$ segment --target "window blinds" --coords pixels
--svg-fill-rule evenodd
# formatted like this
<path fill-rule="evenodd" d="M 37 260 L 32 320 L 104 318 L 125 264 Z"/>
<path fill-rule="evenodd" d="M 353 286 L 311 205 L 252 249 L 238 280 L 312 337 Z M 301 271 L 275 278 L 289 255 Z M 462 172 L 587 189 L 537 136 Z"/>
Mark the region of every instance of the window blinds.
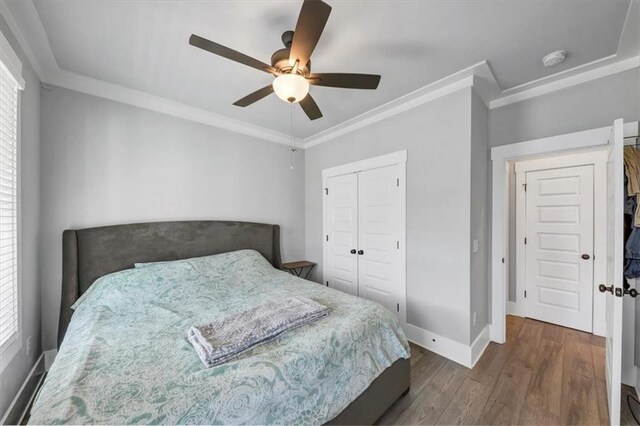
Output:
<path fill-rule="evenodd" d="M 18 119 L 18 95 L 19 85 L 4 64 L 0 62 L 0 350 L 18 334 L 18 215 L 18 181 L 17 177 L 18 153 L 17 139 Z"/>

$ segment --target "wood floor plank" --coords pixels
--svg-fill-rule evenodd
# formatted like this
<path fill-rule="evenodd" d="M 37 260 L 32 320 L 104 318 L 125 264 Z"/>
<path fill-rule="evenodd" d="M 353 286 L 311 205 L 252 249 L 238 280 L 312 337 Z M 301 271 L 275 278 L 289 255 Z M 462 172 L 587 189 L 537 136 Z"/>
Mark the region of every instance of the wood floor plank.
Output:
<path fill-rule="evenodd" d="M 507 341 L 517 338 L 525 321 L 525 318 L 512 315 L 508 315 L 506 318 L 506 335 Z"/>
<path fill-rule="evenodd" d="M 532 407 L 538 407 L 540 412 L 552 414 L 559 418 L 562 394 L 563 361 L 564 353 L 564 348 L 561 344 L 545 339 L 541 339 L 538 351 L 538 360 L 533 372 L 526 397 L 526 403 Z"/>
<path fill-rule="evenodd" d="M 480 359 L 476 364 L 472 371 L 469 373 L 469 377 L 491 388 L 492 388 L 499 376 L 509 356 L 511 349 L 515 346 L 515 342 L 506 343 L 502 345 L 492 342 L 491 342 Z"/>
<path fill-rule="evenodd" d="M 548 323 L 543 323 L 543 329 L 542 338 L 552 341 L 559 344 L 563 344 L 564 340 L 564 332 L 565 328 L 560 326 Z"/>
<path fill-rule="evenodd" d="M 531 343 L 531 339 L 537 340 L 541 338 L 543 328 L 545 323 L 535 320 L 527 318 L 524 322 L 518 335 L 518 340 L 524 340 Z"/>
<path fill-rule="evenodd" d="M 482 383 L 471 378 L 467 377 L 449 405 L 438 420 L 438 424 L 445 425 L 473 425 L 478 423 L 478 418 L 489 396 L 491 389 Z"/>
<path fill-rule="evenodd" d="M 552 413 L 537 405 L 528 403 L 525 403 L 522 409 L 518 423 L 521 425 L 556 425 L 560 424 L 560 419 L 559 415 Z"/>
<path fill-rule="evenodd" d="M 435 424 L 441 415 L 445 410 L 467 376 L 470 370 L 452 361 L 448 361 L 443 367 L 439 369 L 432 379 L 424 388 L 422 392 L 424 398 L 416 398 L 405 412 L 397 421 L 401 424 Z"/>
<path fill-rule="evenodd" d="M 531 425 L 598 424 L 605 425 L 609 423 L 604 376 L 604 348 L 599 339 L 595 339 L 589 334 L 533 320 L 507 316 L 507 340 L 505 344 L 490 343 L 472 371 L 412 343 L 411 390 L 405 397 L 399 399 L 378 422 L 378 424 L 440 424 L 444 425 L 477 424 L 518 424 Z M 621 424 L 628 424 L 630 414 L 623 412 Z"/>
<path fill-rule="evenodd" d="M 573 425 L 590 425 L 599 424 L 599 415 L 597 405 L 596 387 L 593 377 L 587 377 L 583 375 L 571 372 L 575 374 L 564 374 L 562 390 L 563 395 L 560 419 L 562 424 Z"/>
<path fill-rule="evenodd" d="M 533 320 L 527 319 L 523 325 L 518 337 L 517 342 L 510 355 L 509 360 L 513 360 L 515 362 L 520 362 L 525 368 L 533 369 L 536 364 L 538 354 L 538 350 L 543 330 L 543 323 Z"/>
<path fill-rule="evenodd" d="M 605 380 L 606 371 L 605 360 L 605 348 L 599 346 L 591 345 L 591 350 L 593 365 L 594 372 L 594 376 L 596 380 Z"/>
<path fill-rule="evenodd" d="M 449 360 L 425 349 L 423 356 L 411 368 L 411 388 L 409 393 L 405 396 L 396 401 L 378 421 L 377 424 L 398 424 L 399 419 L 404 416 L 417 398 L 423 398 L 424 394 L 423 390 L 434 377 L 439 369 L 441 369 Z"/>
<path fill-rule="evenodd" d="M 410 362 L 412 369 L 418 360 L 419 361 L 424 355 L 427 351 L 426 349 L 412 343 L 410 343 L 410 347 L 411 355 Z"/>
<path fill-rule="evenodd" d="M 606 381 L 597 379 L 595 381 L 595 386 L 597 406 L 599 422 L 602 425 L 609 425 L 608 404 L 606 386 Z"/>
<path fill-rule="evenodd" d="M 593 379 L 594 377 L 594 373 L 591 349 L 590 339 L 589 335 L 580 331 L 570 329 L 566 329 L 565 334 L 565 349 L 564 366 L 565 370 L 573 371 L 583 376 Z"/>
<path fill-rule="evenodd" d="M 478 423 L 482 424 L 501 425 L 509 425 L 517 423 L 523 406 L 532 373 L 532 370 L 516 360 L 509 360 L 505 366 L 479 418 Z"/>
<path fill-rule="evenodd" d="M 593 335 L 591 335 L 590 338 L 590 342 L 592 345 L 604 348 L 605 346 L 606 341 L 605 337 Z"/>

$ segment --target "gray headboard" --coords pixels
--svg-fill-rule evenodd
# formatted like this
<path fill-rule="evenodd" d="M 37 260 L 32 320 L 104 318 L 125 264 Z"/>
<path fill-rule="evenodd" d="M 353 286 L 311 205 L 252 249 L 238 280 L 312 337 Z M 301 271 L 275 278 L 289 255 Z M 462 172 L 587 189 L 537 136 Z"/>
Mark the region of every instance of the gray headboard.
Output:
<path fill-rule="evenodd" d="M 118 271 L 132 268 L 134 263 L 173 260 L 210 255 L 244 249 L 254 249 L 261 253 L 273 266 L 280 269 L 281 265 L 279 226 L 259 223 L 224 221 L 181 221 L 177 222 L 159 222 L 119 225 L 73 230 L 65 230 L 63 234 L 63 261 L 61 306 L 58 330 L 58 347 L 61 343 L 72 316 L 71 306 L 99 277 Z"/>

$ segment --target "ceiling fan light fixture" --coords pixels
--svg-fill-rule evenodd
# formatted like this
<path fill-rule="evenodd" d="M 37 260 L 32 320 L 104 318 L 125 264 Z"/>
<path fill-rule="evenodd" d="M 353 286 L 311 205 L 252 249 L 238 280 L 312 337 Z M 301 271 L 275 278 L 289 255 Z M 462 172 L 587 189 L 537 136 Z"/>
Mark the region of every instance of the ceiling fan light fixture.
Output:
<path fill-rule="evenodd" d="M 297 103 L 306 97 L 309 91 L 309 82 L 301 75 L 288 73 L 290 74 L 283 74 L 276 77 L 272 84 L 275 92 L 278 97 L 284 101 L 290 103 Z"/>

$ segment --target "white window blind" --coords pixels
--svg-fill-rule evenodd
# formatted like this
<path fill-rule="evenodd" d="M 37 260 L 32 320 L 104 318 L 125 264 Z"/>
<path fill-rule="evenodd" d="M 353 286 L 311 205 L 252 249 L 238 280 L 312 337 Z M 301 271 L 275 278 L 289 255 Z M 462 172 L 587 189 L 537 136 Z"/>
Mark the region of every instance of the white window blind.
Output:
<path fill-rule="evenodd" d="M 7 68 L 4 63 L 0 62 L 0 349 L 13 340 L 18 333 L 18 184 L 18 148 L 17 144 L 18 118 L 18 95 L 19 85 Z"/>

